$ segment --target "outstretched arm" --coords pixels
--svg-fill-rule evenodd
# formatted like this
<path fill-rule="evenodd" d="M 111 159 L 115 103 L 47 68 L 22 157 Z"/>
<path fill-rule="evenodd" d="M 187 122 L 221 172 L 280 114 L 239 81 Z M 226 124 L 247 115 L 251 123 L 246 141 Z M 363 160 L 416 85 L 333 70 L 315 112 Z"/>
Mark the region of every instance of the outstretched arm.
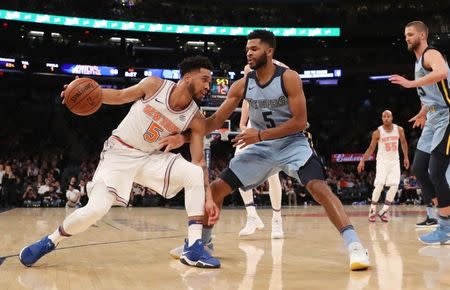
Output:
<path fill-rule="evenodd" d="M 235 82 L 231 87 L 225 100 L 213 115 L 212 115 L 206 119 L 206 127 L 205 134 L 209 134 L 214 130 L 219 129 L 232 113 L 238 106 L 240 102 L 244 95 L 245 83 L 245 78 L 241 78 L 241 79 Z"/>
<path fill-rule="evenodd" d="M 448 78 L 448 67 L 446 63 L 444 58 L 440 52 L 434 49 L 429 49 L 431 50 L 427 50 L 423 56 L 424 60 L 424 67 L 431 70 L 430 73 L 418 79 L 411 81 L 401 76 L 397 75 L 393 75 L 388 79 L 394 84 L 398 84 L 406 88 L 413 88 L 431 85 L 439 82 Z"/>

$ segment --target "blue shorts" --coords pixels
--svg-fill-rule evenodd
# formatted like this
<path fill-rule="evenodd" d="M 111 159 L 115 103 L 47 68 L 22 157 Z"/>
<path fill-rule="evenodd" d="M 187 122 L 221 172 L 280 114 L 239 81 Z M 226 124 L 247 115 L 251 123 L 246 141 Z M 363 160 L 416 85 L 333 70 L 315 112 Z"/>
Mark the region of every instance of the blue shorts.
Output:
<path fill-rule="evenodd" d="M 450 113 L 448 108 L 439 108 L 439 109 L 427 112 L 427 119 L 421 135 L 418 141 L 417 145 L 417 149 L 429 154 L 438 147 L 442 147 L 446 152 L 446 147 L 449 137 L 448 132 Z M 441 143 L 445 142 L 445 144 Z M 442 146 L 438 145 L 442 144 Z"/>
<path fill-rule="evenodd" d="M 296 134 L 277 139 L 264 141 L 251 145 L 242 152 L 231 159 L 229 167 L 231 170 L 242 183 L 242 189 L 247 190 L 256 187 L 272 175 L 280 171 L 284 171 L 288 175 L 300 181 L 298 171 L 312 156 L 313 152 L 307 139 L 303 134 Z"/>

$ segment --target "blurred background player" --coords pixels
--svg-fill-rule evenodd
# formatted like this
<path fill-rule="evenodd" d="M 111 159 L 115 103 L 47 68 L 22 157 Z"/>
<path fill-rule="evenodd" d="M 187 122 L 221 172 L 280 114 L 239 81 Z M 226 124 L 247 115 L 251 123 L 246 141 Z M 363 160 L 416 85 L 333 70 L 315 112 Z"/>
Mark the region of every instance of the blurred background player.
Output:
<path fill-rule="evenodd" d="M 365 161 L 371 156 L 378 144 L 376 163 L 376 175 L 374 183 L 374 189 L 372 194 L 371 203 L 369 214 L 369 222 L 375 222 L 376 218 L 376 209 L 381 193 L 385 186 L 389 187 L 385 197 L 385 201 L 383 207 L 377 214 L 383 222 L 388 222 L 389 218 L 388 214 L 388 210 L 394 199 L 399 187 L 401 171 L 398 145 L 399 139 L 400 141 L 404 157 L 403 164 L 406 169 L 410 166 L 408 155 L 408 146 L 403 128 L 393 123 L 393 116 L 391 111 L 385 110 L 382 114 L 382 119 L 383 125 L 378 127 L 372 134 L 371 143 L 362 158 L 357 167 L 358 172 L 361 173 L 365 167 Z"/>
<path fill-rule="evenodd" d="M 269 194 L 273 211 L 272 220 L 272 228 L 271 237 L 274 239 L 283 238 L 284 234 L 282 224 L 281 210 L 282 192 L 281 184 L 278 172 L 267 179 L 269 185 Z M 253 234 L 258 229 L 260 230 L 264 228 L 264 224 L 257 213 L 253 195 L 253 189 L 247 190 L 246 191 L 239 189 L 242 198 L 247 212 L 247 221 L 245 226 L 239 233 L 240 236 L 245 236 Z M 243 99 L 240 121 L 239 125 L 242 132 L 250 126 L 249 115 L 249 105 L 247 101 Z M 244 68 L 244 78 L 252 70 L 248 64 Z M 287 66 L 279 61 L 273 60 L 273 63 L 288 68 Z M 236 147 L 235 156 L 241 153 L 243 149 Z"/>

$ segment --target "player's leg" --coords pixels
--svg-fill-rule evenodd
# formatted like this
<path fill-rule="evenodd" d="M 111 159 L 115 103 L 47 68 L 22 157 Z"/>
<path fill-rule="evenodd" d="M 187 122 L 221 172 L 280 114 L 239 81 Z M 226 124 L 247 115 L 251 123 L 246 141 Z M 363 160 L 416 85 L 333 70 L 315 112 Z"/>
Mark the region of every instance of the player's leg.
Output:
<path fill-rule="evenodd" d="M 450 244 L 450 189 L 446 178 L 446 174 L 450 161 L 450 136 L 449 113 L 447 109 L 442 121 L 437 124 L 442 126 L 438 126 L 433 138 L 431 155 L 429 167 L 430 177 L 437 194 L 439 211 L 438 222 L 438 228 L 434 231 L 419 238 L 423 243 L 430 244 Z"/>
<path fill-rule="evenodd" d="M 95 173 L 93 180 L 90 184 L 89 189 L 89 201 L 86 206 L 75 211 L 66 218 L 60 227 L 57 228 L 54 233 L 31 245 L 22 249 L 19 258 L 23 265 L 30 266 L 44 255 L 53 250 L 58 243 L 65 238 L 83 232 L 93 224 L 104 216 L 115 202 L 125 206 L 127 205 L 132 185 L 133 179 L 137 170 L 145 161 L 146 154 L 136 150 L 128 148 L 110 138 L 105 142 L 104 149 L 100 156 L 100 162 Z"/>
<path fill-rule="evenodd" d="M 386 180 L 386 186 L 389 187 L 385 198 L 385 202 L 382 208 L 379 212 L 378 215 L 383 222 L 389 222 L 389 216 L 388 211 L 398 191 L 398 187 L 400 182 L 400 163 L 396 162 L 395 164 L 388 164 L 389 168 L 386 168 L 387 175 Z"/>
<path fill-rule="evenodd" d="M 97 183 L 94 187 L 89 200 L 86 206 L 76 210 L 72 213 L 63 221 L 62 225 L 57 228 L 55 232 L 35 243 L 22 249 L 19 255 L 20 261 L 26 266 L 31 266 L 43 256 L 53 250 L 57 246 L 59 242 L 66 238 L 80 233 L 86 230 L 97 221 L 103 217 L 109 210 L 116 200 L 116 197 L 113 193 L 109 192 L 104 183 Z"/>
<path fill-rule="evenodd" d="M 324 180 L 324 170 L 322 164 L 316 155 L 312 155 L 303 167 L 298 170 L 298 176 L 301 183 L 306 184 L 306 187 L 316 201 L 324 207 L 329 218 L 341 234 L 345 242 L 345 244 L 349 252 L 351 270 L 360 270 L 367 269 L 370 264 L 367 251 L 363 246 L 347 215 L 341 202 L 331 190 Z"/>
<path fill-rule="evenodd" d="M 282 192 L 281 183 L 279 177 L 279 173 L 273 175 L 268 178 L 269 186 L 269 193 L 272 207 L 273 211 L 272 222 L 272 228 L 271 237 L 274 239 L 283 238 L 284 234 L 282 224 L 281 210 Z"/>
<path fill-rule="evenodd" d="M 211 189 L 214 201 L 218 207 L 222 207 L 224 198 L 238 188 L 249 189 L 254 187 L 261 183 L 273 174 L 274 162 L 268 158 L 269 155 L 266 151 L 271 149 L 255 144 L 248 148 L 242 153 L 234 157 L 230 162 L 230 167 L 225 169 L 218 178 L 211 183 Z M 212 227 L 204 227 L 202 237 L 205 241 L 211 238 Z"/>
<path fill-rule="evenodd" d="M 377 162 L 376 169 L 376 175 L 374 183 L 374 189 L 372 193 L 371 203 L 370 207 L 368 220 L 371 222 L 375 222 L 376 220 L 376 209 L 381 193 L 384 188 L 384 186 L 386 179 L 387 173 L 385 164 L 381 162 Z"/>
<path fill-rule="evenodd" d="M 428 120 L 424 128 L 418 141 L 411 170 L 412 174 L 416 176 L 418 184 L 421 187 L 423 199 L 426 206 L 427 216 L 424 221 L 416 224 L 416 227 L 422 228 L 423 227 L 437 227 L 437 221 L 434 207 L 437 205 L 436 192 L 429 175 L 429 165 L 431 150 L 431 145 L 435 131 L 435 129 L 430 125 Z"/>
<path fill-rule="evenodd" d="M 181 262 L 188 265 L 204 268 L 216 268 L 220 267 L 220 261 L 212 257 L 205 249 L 202 239 L 202 234 L 204 214 L 205 198 L 204 177 L 202 168 L 187 161 L 179 155 L 160 152 L 152 155 L 136 176 L 135 181 L 143 186 L 151 188 L 166 198 L 173 198 L 183 187 L 185 194 L 185 204 L 188 220 L 188 229 L 187 238 L 182 248 L 178 249 L 173 255 L 180 259 Z"/>

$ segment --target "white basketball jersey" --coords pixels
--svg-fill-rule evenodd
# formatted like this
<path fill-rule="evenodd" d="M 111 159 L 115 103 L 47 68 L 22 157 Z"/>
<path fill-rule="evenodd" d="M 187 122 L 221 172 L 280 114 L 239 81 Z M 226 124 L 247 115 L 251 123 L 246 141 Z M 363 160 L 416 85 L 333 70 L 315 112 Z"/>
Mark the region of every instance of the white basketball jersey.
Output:
<path fill-rule="evenodd" d="M 378 143 L 377 162 L 390 162 L 399 161 L 399 153 L 398 149 L 399 137 L 399 132 L 397 124 L 393 124 L 393 128 L 391 132 L 387 132 L 382 126 L 378 127 L 379 132 L 380 136 Z"/>
<path fill-rule="evenodd" d="M 138 100 L 133 104 L 128 113 L 116 129 L 111 133 L 128 144 L 139 150 L 147 152 L 152 152 L 158 149 L 158 141 L 162 138 L 186 130 L 192 119 L 198 110 L 198 107 L 193 100 L 186 109 L 179 111 L 175 111 L 169 107 L 169 97 L 175 85 L 173 81 L 164 80 L 161 86 L 158 90 L 151 98 Z"/>

